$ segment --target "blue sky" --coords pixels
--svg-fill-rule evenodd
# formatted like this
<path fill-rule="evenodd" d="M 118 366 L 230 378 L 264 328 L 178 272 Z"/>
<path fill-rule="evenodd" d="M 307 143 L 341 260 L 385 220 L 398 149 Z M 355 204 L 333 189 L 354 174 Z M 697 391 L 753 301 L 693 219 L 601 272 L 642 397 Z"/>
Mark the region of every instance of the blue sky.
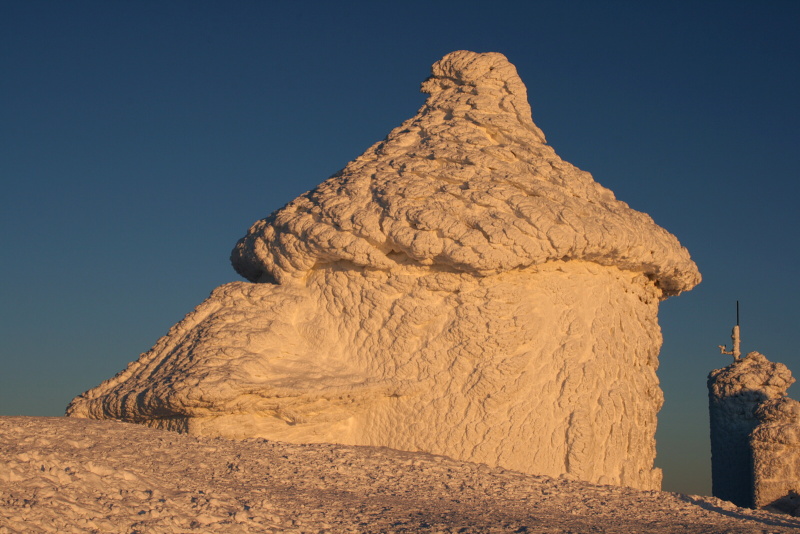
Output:
<path fill-rule="evenodd" d="M 647 213 L 681 240 L 698 264 L 705 280 L 695 290 L 662 303 L 660 317 L 664 338 L 659 374 L 667 398 L 659 423 L 657 464 L 665 469 L 665 490 L 710 494 L 706 375 L 729 362 L 715 347 L 728 341 L 740 300 L 744 351 L 756 350 L 800 373 L 800 353 L 795 349 L 800 300 L 798 265 L 800 134 L 800 3 L 779 1 L 609 2 L 312 2 L 8 1 L 0 3 L 0 224 L 0 415 L 60 415 L 71 398 L 123 369 L 220 284 L 239 279 L 227 260 L 232 247 L 253 223 L 328 177 L 417 111 L 425 97 L 417 91 L 433 62 L 454 49 L 503 52 L 516 66 L 528 89 L 534 119 L 561 157 L 587 171 L 634 208 Z"/>

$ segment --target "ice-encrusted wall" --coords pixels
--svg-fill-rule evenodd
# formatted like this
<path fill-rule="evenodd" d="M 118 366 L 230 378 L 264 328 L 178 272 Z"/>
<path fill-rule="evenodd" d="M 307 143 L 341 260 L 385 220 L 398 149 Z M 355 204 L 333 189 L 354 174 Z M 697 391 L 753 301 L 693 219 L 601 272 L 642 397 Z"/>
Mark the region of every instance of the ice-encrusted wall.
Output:
<path fill-rule="evenodd" d="M 120 374 L 72 401 L 67 414 L 80 417 L 115 418 L 195 433 L 240 438 L 257 436 L 296 442 L 338 442 L 419 450 L 541 474 L 652 489 L 660 487 L 660 471 L 654 468 L 656 416 L 663 400 L 655 372 L 661 340 L 657 317 L 659 300 L 692 288 L 700 280 L 696 267 L 676 238 L 556 155 L 532 121 L 525 88 L 512 65 L 501 54 L 458 51 L 437 62 L 422 89 L 431 95 L 418 113 L 330 179 L 254 225 L 232 252 L 234 268 L 253 283 L 237 282 L 221 286 L 149 351 Z"/>
<path fill-rule="evenodd" d="M 753 432 L 750 441 L 753 453 L 754 477 L 754 506 L 759 507 L 774 505 L 795 515 L 800 515 L 800 402 L 787 397 L 783 397 L 765 402 L 757 410 L 757 416 L 760 422 Z"/>

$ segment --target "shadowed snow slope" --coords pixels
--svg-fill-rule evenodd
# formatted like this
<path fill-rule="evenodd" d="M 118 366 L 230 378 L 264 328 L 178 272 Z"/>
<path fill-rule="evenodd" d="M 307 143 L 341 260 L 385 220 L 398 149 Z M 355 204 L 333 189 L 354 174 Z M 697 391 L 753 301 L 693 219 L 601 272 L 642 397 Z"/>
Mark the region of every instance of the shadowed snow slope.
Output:
<path fill-rule="evenodd" d="M 420 453 L 411 453 L 382 448 L 324 444 L 296 445 L 257 439 L 241 441 L 195 437 L 117 422 L 56 418 L 1 417 L 0 422 L 0 534 L 91 532 L 114 533 L 151 532 L 255 533 L 260 532 L 390 532 L 667 533 L 772 533 L 797 532 L 800 519 L 740 508 L 718 499 L 604 486 L 532 475 Z"/>
<path fill-rule="evenodd" d="M 232 252 L 234 268 L 253 283 L 237 282 L 221 286 L 149 351 L 113 378 L 73 400 L 68 416 L 119 419 L 198 435 L 379 446 L 432 453 L 531 473 L 649 489 L 660 489 L 661 471 L 654 469 L 656 417 L 663 401 L 655 371 L 661 338 L 657 315 L 659 300 L 692 288 L 699 280 L 698 270 L 676 238 L 556 155 L 532 121 L 525 88 L 514 67 L 501 54 L 458 51 L 437 62 L 422 89 L 430 95 L 421 111 L 330 179 L 253 226 Z"/>

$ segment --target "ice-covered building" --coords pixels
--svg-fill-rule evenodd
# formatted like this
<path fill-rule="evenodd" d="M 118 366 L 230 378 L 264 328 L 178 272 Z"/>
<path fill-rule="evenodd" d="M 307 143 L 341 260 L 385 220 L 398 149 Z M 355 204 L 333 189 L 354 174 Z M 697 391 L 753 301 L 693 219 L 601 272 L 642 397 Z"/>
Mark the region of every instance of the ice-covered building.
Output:
<path fill-rule="evenodd" d="M 745 507 L 760 507 L 771 505 L 800 516 L 800 403 L 786 396 L 787 390 L 795 381 L 789 369 L 784 364 L 772 362 L 759 352 L 749 352 L 745 358 L 736 358 L 731 365 L 711 372 L 708 379 L 712 454 L 712 492 L 714 496 Z"/>
<path fill-rule="evenodd" d="M 651 489 L 660 487 L 660 470 L 654 469 L 656 417 L 663 400 L 656 373 L 661 336 L 656 316 L 660 300 L 692 288 L 700 279 L 697 268 L 675 237 L 620 200 L 586 173 L 559 158 L 532 120 L 526 90 L 515 69 L 502 54 L 457 51 L 436 62 L 421 89 L 430 96 L 418 113 L 329 179 L 254 225 L 233 250 L 232 265 L 249 281 L 224 284 L 126 370 L 73 400 L 67 411 L 70 416 L 119 419 L 199 434 L 240 438 L 256 436 L 294 442 L 334 442 L 419 450 L 528 472 Z"/>

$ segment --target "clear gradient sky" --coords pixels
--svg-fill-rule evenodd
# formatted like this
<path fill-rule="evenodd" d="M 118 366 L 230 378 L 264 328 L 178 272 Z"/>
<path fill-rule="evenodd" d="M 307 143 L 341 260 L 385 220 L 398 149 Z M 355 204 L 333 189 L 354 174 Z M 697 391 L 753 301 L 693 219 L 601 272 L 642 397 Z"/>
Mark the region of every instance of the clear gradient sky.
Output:
<path fill-rule="evenodd" d="M 707 372 L 730 363 L 715 347 L 729 342 L 737 298 L 741 303 L 743 351 L 758 350 L 800 374 L 800 278 L 797 273 L 800 262 L 800 1 L 407 1 L 401 2 L 141 1 L 78 1 L 0 0 L 0 5 L 0 385 L 0 415 L 60 415 L 71 398 L 121 370 L 222 283 L 239 279 L 227 260 L 231 249 L 251 224 L 327 178 L 415 112 L 425 99 L 417 90 L 433 62 L 454 49 L 503 52 L 515 65 L 528 88 L 534 120 L 562 158 L 593 174 L 595 179 L 677 236 L 698 264 L 705 281 L 694 290 L 662 303 L 660 317 L 664 338 L 659 374 L 667 399 L 659 421 L 657 464 L 665 470 L 665 490 L 711 494 L 706 381 Z"/>

